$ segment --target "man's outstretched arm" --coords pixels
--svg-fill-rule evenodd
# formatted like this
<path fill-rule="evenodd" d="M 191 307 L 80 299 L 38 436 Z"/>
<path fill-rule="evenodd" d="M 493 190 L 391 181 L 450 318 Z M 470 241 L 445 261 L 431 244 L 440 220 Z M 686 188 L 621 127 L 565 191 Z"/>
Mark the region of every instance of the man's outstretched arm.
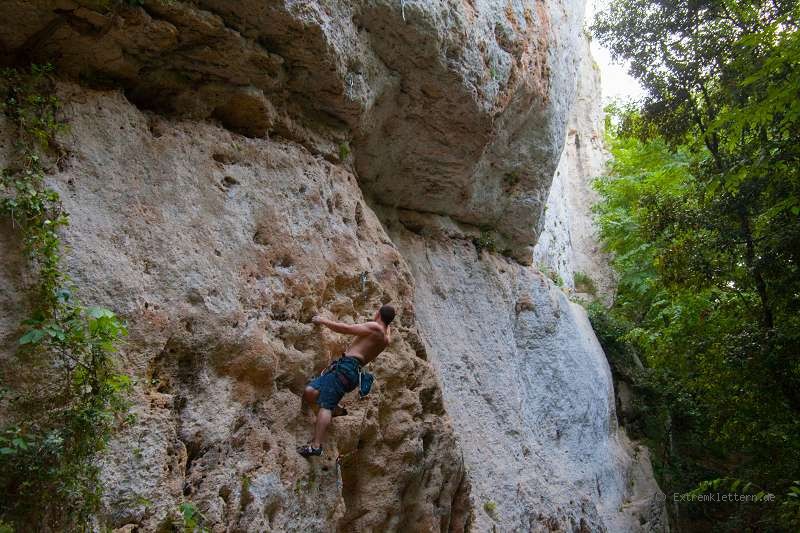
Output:
<path fill-rule="evenodd" d="M 333 321 L 317 315 L 312 318 L 312 323 L 322 325 L 338 333 L 361 336 L 372 334 L 372 330 L 368 324 L 349 324 Z"/>

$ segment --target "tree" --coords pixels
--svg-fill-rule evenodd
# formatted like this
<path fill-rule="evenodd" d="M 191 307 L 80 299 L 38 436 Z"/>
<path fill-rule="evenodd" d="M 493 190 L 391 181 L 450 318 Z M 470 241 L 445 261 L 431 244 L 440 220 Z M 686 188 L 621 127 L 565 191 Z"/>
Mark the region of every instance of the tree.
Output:
<path fill-rule="evenodd" d="M 737 2 L 729 1 L 669 2 L 616 0 L 598 18 L 592 30 L 618 57 L 630 61 L 632 71 L 648 92 L 640 106 L 623 111 L 612 149 L 616 159 L 610 177 L 601 181 L 599 214 L 605 245 L 616 254 L 615 265 L 622 278 L 613 314 L 630 325 L 624 337 L 640 350 L 651 369 L 668 375 L 699 407 L 683 429 L 697 439 L 680 452 L 694 460 L 696 474 L 712 461 L 716 475 L 744 477 L 777 492 L 785 492 L 800 475 L 795 459 L 800 453 L 800 273 L 797 269 L 800 251 L 800 12 L 797 2 Z M 685 403 L 673 402 L 673 416 L 680 420 Z M 756 511 L 749 512 L 748 519 L 761 520 Z"/>

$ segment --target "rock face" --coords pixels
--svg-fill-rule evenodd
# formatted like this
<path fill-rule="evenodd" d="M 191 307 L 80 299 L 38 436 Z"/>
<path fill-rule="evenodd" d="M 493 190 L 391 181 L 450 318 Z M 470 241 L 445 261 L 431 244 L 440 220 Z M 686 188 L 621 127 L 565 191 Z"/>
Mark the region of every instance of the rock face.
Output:
<path fill-rule="evenodd" d="M 413 287 L 409 269 L 364 201 L 353 175 L 295 144 L 248 139 L 207 124 L 166 120 L 140 112 L 117 93 L 96 93 L 67 84 L 60 92 L 70 127 L 62 142 L 70 155 L 51 179 L 73 221 L 64 238 L 71 250 L 68 266 L 83 300 L 115 309 L 128 321 L 131 334 L 120 357 L 124 368 L 138 380 L 134 397 L 138 424 L 118 435 L 104 461 L 106 519 L 113 528 L 134 522 L 147 532 L 169 522 L 181 500 L 194 501 L 213 525 L 246 531 L 405 529 L 407 524 L 419 524 L 422 530 L 458 527 L 466 518 L 464 471 L 433 369 L 414 352 L 418 341 L 412 307 Z M 344 350 L 343 338 L 315 329 L 308 321 L 317 309 L 349 321 L 365 317 L 385 301 L 395 302 L 401 314 L 396 341 L 374 367 L 381 383 L 369 400 L 348 404 L 353 415 L 337 420 L 323 461 L 308 462 L 293 450 L 309 438 L 310 420 L 300 413 L 299 395 L 307 378 Z M 22 319 L 10 311 L 22 285 L 10 283 L 20 265 L 4 263 L 2 305 L 7 325 Z M 8 354 L 16 339 L 16 326 L 3 330 L 3 349 Z M 15 256 L 15 249 L 3 248 L 3 257 Z"/>
<path fill-rule="evenodd" d="M 584 312 L 543 274 L 495 254 L 476 252 L 467 234 L 437 218 L 413 216 L 400 212 L 394 220 L 386 215 L 392 238 L 410 265 L 416 282 L 415 307 L 427 354 L 441 378 L 446 407 L 462 445 L 471 484 L 476 531 L 487 531 L 498 524 L 503 531 L 558 530 L 660 531 L 665 528 L 661 492 L 653 481 L 646 449 L 633 448 L 617 425 L 614 409 L 613 386 L 609 366 Z"/>
<path fill-rule="evenodd" d="M 49 184 L 60 192 L 72 222 L 63 237 L 69 248 L 66 265 L 84 301 L 112 308 L 127 320 L 131 334 L 120 355 L 120 365 L 137 380 L 133 398 L 137 422 L 116 435 L 102 461 L 106 489 L 100 522 L 112 528 L 169 531 L 181 502 L 195 502 L 213 531 L 548 531 L 652 531 L 666 528 L 645 449 L 632 446 L 617 426 L 609 369 L 583 312 L 529 263 L 573 102 L 581 56 L 582 2 L 474 1 L 241 2 L 144 0 L 141 6 L 78 0 L 3 1 L 13 20 L 0 23 L 0 50 L 7 63 L 52 61 L 63 79 L 57 85 L 69 129 L 58 140 L 69 155 L 52 168 Z M 308 439 L 310 419 L 300 411 L 299 395 L 307 379 L 343 350 L 347 339 L 312 327 L 310 317 L 318 311 L 348 322 L 367 319 L 385 301 L 400 310 L 393 344 L 373 365 L 377 386 L 367 400 L 347 399 L 350 416 L 335 419 L 323 459 L 305 461 L 293 449 Z M 4 220 L 0 230 L 0 358 L 5 379 L 13 378 L 14 346 L 26 307 L 24 262 L 14 228 Z M 588 139 L 585 118 L 596 102 L 579 101 L 569 139 Z M 13 131 L 0 119 L 0 159 L 12 149 Z M 561 165 L 577 165 L 568 148 Z M 551 242 L 566 238 L 551 224 Z"/>
<path fill-rule="evenodd" d="M 577 80 L 577 97 L 569 119 L 565 144 L 551 187 L 544 217 L 544 228 L 534 249 L 534 260 L 540 268 L 545 268 L 563 280 L 564 285 L 570 289 L 579 291 L 585 287 L 575 287 L 575 274 L 587 276 L 595 286 L 598 296 L 609 302 L 614 289 L 614 275 L 609 263 L 610 257 L 602 252 L 591 208 L 600 198 L 592 186 L 592 180 L 604 174 L 610 156 L 603 144 L 604 124 L 599 73 L 590 53 L 588 41 L 584 41 L 581 66 Z"/>
<path fill-rule="evenodd" d="M 70 0 L 3 1 L 4 11 L 16 13 L 14 23 L 0 27 L 0 50 L 10 59 L 55 62 L 59 71 L 94 84 L 121 86 L 134 103 L 195 118 L 214 118 L 236 131 L 255 136 L 271 133 L 299 140 L 314 152 L 345 159 L 352 150 L 361 184 L 376 201 L 384 204 L 449 215 L 459 220 L 492 228 L 516 257 L 529 261 L 556 161 L 563 142 L 563 130 L 574 95 L 583 1 L 557 0 L 548 2 L 381 0 L 350 2 L 241 1 L 202 0 L 193 4 L 168 0 L 144 0 L 141 7 L 98 9 L 102 2 Z"/>

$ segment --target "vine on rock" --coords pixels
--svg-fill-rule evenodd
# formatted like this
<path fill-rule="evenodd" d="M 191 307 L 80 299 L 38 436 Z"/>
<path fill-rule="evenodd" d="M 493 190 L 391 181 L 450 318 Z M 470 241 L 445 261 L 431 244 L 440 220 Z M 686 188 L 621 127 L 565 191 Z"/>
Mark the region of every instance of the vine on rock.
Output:
<path fill-rule="evenodd" d="M 119 339 L 126 334 L 126 326 L 111 310 L 83 306 L 73 295 L 73 285 L 62 267 L 62 249 L 59 231 L 70 223 L 57 192 L 46 185 L 47 161 L 64 156 L 56 141 L 56 134 L 66 127 L 58 118 L 60 101 L 53 93 L 52 66 L 32 66 L 26 73 L 7 68 L 0 73 L 0 108 L 8 124 L 16 129 L 17 141 L 0 178 L 0 214 L 19 234 L 30 266 L 32 283 L 31 316 L 23 322 L 16 356 L 0 365 L 5 386 L 0 392 L 3 425 L 0 429 L 0 487 L 4 496 L 0 500 L 0 526 L 15 525 L 18 530 L 87 530 L 99 507 L 101 491 L 96 458 L 129 408 L 125 393 L 132 387 L 130 377 L 116 372 L 113 357 Z"/>

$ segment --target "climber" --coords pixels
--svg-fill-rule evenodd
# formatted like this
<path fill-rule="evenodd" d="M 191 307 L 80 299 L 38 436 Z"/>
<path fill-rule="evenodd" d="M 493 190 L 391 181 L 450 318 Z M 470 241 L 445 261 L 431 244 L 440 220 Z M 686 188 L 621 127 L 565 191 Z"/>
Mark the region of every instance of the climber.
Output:
<path fill-rule="evenodd" d="M 347 411 L 338 404 L 344 395 L 358 387 L 361 368 L 376 358 L 391 342 L 390 324 L 395 316 L 395 309 L 389 305 L 383 305 L 375 314 L 372 321 L 361 324 L 353 325 L 332 321 L 317 315 L 312 318 L 312 322 L 317 325 L 322 325 L 338 333 L 348 334 L 357 336 L 344 354 L 330 365 L 322 374 L 307 385 L 303 395 L 303 402 L 309 404 L 315 403 L 319 406 L 312 441 L 296 449 L 303 457 L 318 456 L 322 455 L 322 443 L 325 432 L 333 417 L 346 415 Z"/>

